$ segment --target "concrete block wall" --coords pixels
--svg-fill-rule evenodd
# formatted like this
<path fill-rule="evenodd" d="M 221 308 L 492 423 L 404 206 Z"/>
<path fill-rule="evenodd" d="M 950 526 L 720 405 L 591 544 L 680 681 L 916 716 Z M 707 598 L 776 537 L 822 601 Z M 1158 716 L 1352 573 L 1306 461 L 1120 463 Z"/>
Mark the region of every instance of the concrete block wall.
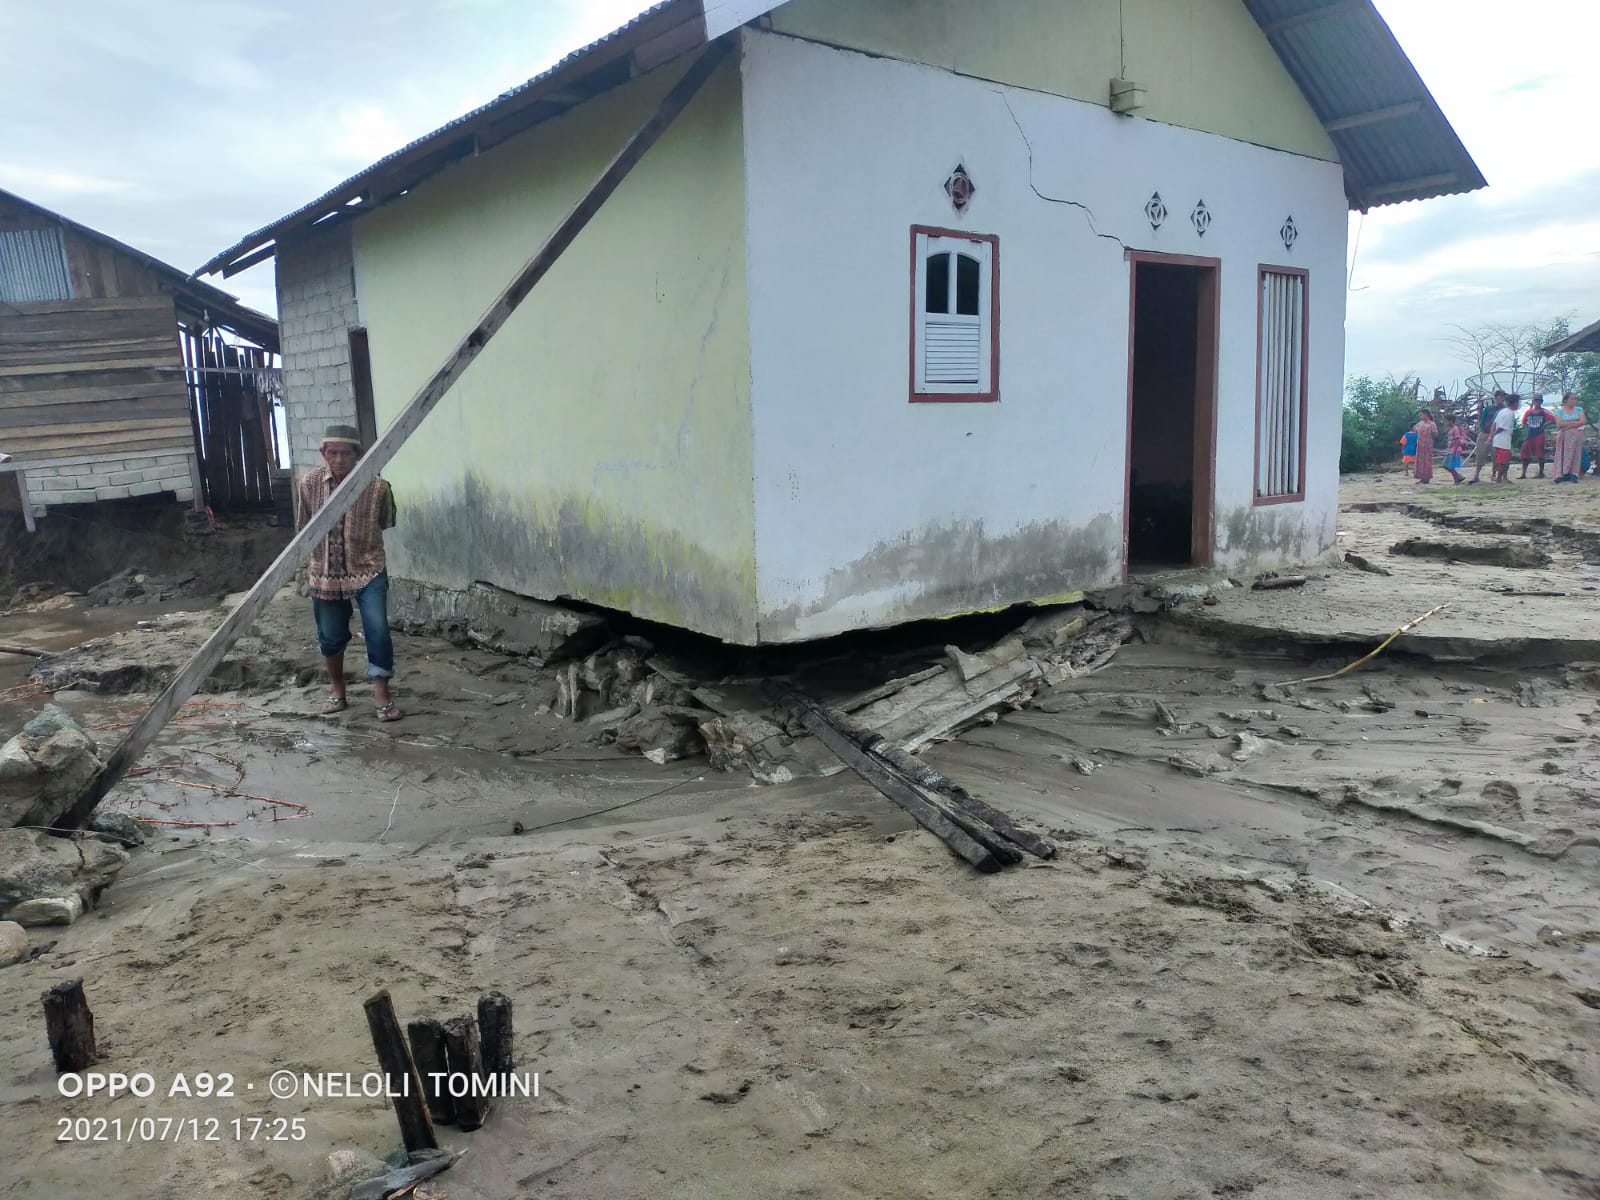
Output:
<path fill-rule="evenodd" d="M 192 502 L 194 498 L 193 454 L 180 451 L 167 451 L 28 466 L 25 471 L 28 500 L 38 514 L 55 505 L 104 501 L 171 492 L 179 502 Z"/>
<path fill-rule="evenodd" d="M 297 478 L 317 463 L 320 438 L 328 424 L 357 425 L 356 403 L 351 371 L 349 331 L 360 325 L 349 227 L 288 240 L 277 252 L 277 284 L 285 402 L 293 470 Z"/>

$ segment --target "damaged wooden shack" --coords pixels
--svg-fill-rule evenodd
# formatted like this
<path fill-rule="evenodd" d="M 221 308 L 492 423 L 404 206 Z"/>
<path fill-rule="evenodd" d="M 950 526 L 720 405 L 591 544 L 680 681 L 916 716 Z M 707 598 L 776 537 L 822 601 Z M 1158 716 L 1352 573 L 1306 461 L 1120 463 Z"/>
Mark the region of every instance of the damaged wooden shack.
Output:
<path fill-rule="evenodd" d="M 153 497 L 217 511 L 272 508 L 288 491 L 287 457 L 274 414 L 281 401 L 277 321 L 240 304 L 235 298 L 143 252 L 10 192 L 0 191 L 0 506 L 21 512 L 30 531 L 51 509 Z"/>

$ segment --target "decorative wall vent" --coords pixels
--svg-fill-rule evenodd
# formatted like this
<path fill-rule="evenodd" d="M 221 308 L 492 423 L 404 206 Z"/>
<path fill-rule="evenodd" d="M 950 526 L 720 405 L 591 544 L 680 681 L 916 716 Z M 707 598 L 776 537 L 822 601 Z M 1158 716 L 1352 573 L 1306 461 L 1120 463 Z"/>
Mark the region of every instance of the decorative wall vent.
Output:
<path fill-rule="evenodd" d="M 1153 230 L 1158 232 L 1168 215 L 1168 210 L 1158 191 L 1153 193 L 1144 207 L 1143 211 Z"/>
<path fill-rule="evenodd" d="M 1198 235 L 1203 238 L 1210 227 L 1213 219 L 1211 211 L 1207 207 L 1202 198 L 1196 205 L 1189 218 Z"/>
<path fill-rule="evenodd" d="M 966 212 L 976 193 L 976 186 L 963 164 L 957 166 L 944 183 L 944 188 L 957 214 Z"/>
<path fill-rule="evenodd" d="M 1279 235 L 1287 251 L 1292 251 L 1300 233 L 1291 214 L 1280 227 Z"/>

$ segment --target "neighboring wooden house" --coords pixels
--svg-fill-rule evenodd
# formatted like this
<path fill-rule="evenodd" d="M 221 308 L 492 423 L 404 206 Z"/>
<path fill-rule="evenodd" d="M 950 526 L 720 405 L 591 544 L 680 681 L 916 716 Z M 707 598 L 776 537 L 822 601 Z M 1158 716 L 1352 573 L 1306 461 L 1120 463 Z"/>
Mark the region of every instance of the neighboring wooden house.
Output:
<path fill-rule="evenodd" d="M 574 597 L 742 643 L 782 642 L 1073 594 L 1152 567 L 1242 570 L 1307 561 L 1332 550 L 1336 526 L 1348 210 L 1477 189 L 1484 180 L 1369 0 L 670 0 L 522 86 L 394 154 L 207 263 L 226 274 L 276 255 L 295 466 L 313 466 L 317 431 L 330 420 L 386 424 L 440 364 L 703 45 L 728 37 L 738 48 L 386 470 L 401 502 L 390 558 L 399 606 L 445 603 L 478 580 L 532 597 Z"/>
<path fill-rule="evenodd" d="M 19 500 L 29 524 L 51 507 L 169 493 L 177 500 L 223 508 L 271 504 L 277 463 L 270 399 L 278 387 L 276 322 L 210 285 L 192 280 L 184 272 L 11 193 L 0 191 L 0 448 L 11 460 L 0 464 L 0 485 Z"/>

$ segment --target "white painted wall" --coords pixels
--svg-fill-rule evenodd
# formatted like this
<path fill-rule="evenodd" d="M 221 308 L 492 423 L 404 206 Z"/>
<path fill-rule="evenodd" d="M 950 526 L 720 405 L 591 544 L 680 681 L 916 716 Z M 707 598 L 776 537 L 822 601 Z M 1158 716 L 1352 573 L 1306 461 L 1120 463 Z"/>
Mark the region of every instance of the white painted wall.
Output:
<path fill-rule="evenodd" d="M 1343 339 L 1346 208 L 1339 166 L 1202 133 L 1113 115 L 1103 107 L 751 30 L 743 35 L 759 615 L 761 640 L 788 640 L 1047 597 L 1115 580 L 1122 571 L 1129 307 L 1126 247 L 1223 259 L 1216 503 L 1218 566 L 1305 560 L 1332 546 L 1336 505 Z M 1000 237 L 1000 403 L 909 404 L 910 227 L 920 223 Z M 1307 501 L 1299 504 L 1253 507 L 1257 270 L 1262 262 L 1310 268 L 1311 406 Z M 966 215 L 956 215 L 941 186 L 956 164 L 965 163 L 979 190 Z M 1158 189 L 1171 213 L 1155 233 L 1142 210 Z M 1186 219 L 1202 197 L 1215 218 L 1202 239 Z M 1292 212 L 1302 236 L 1289 254 L 1277 233 Z"/>

